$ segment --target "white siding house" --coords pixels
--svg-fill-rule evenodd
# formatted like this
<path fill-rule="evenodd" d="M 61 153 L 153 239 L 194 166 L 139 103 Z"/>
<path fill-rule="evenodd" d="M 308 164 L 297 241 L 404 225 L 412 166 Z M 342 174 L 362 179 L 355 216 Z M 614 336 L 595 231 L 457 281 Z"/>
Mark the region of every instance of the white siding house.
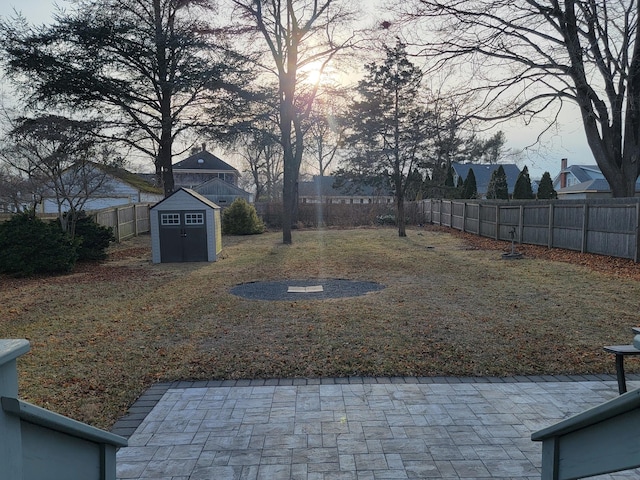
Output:
<path fill-rule="evenodd" d="M 164 198 L 163 191 L 135 174 L 124 169 L 90 163 L 83 167 L 88 170 L 82 181 L 78 181 L 78 175 L 71 172 L 62 175 L 63 188 L 74 205 L 83 204 L 82 209 L 86 211 L 96 210 L 135 203 L 156 203 Z M 53 189 L 49 189 L 48 193 L 44 193 L 36 208 L 39 213 L 58 213 L 58 200 Z M 69 210 L 69 202 L 62 202 L 62 212 Z"/>

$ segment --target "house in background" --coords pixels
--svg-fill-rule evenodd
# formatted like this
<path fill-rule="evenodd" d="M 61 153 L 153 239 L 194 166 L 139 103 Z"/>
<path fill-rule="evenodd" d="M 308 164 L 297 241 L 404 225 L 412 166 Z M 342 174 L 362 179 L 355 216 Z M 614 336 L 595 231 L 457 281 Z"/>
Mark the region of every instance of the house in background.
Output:
<path fill-rule="evenodd" d="M 483 164 L 461 163 L 453 162 L 452 164 L 454 185 L 457 185 L 465 180 L 470 170 L 473 169 L 474 174 L 476 181 L 477 191 L 480 198 L 486 198 L 489 183 L 493 172 L 502 166 L 506 175 L 509 195 L 512 195 L 520 170 L 515 164 Z"/>
<path fill-rule="evenodd" d="M 206 182 L 193 188 L 193 190 L 215 204 L 223 208 L 230 205 L 235 200 L 238 198 L 242 198 L 249 203 L 253 203 L 253 195 L 238 187 L 225 181 L 220 178 L 214 178 Z"/>
<path fill-rule="evenodd" d="M 559 198 L 570 199 L 605 198 L 609 198 L 612 196 L 610 187 L 600 169 L 597 165 L 568 165 L 568 160 L 564 157 L 561 161 L 561 168 L 560 173 L 554 178 L 553 185 Z M 640 180 L 636 184 L 636 193 L 640 192 Z"/>
<path fill-rule="evenodd" d="M 237 186 L 241 174 L 238 170 L 206 150 L 206 144 L 202 144 L 202 149 L 199 151 L 192 151 L 190 156 L 178 162 L 173 165 L 173 173 L 175 190 L 182 188 L 194 188 L 216 178 L 220 179 L 232 185 Z"/>
<path fill-rule="evenodd" d="M 61 178 L 63 182 L 68 179 L 69 184 L 64 187 L 70 199 L 77 205 L 80 200 L 88 197 L 81 208 L 86 211 L 96 210 L 135 203 L 155 203 L 165 198 L 161 189 L 143 179 L 138 175 L 123 168 L 107 166 L 90 162 L 81 167 L 85 170 L 82 177 L 78 177 L 77 169 L 69 169 L 69 174 L 63 174 Z M 41 213 L 58 213 L 58 202 L 53 190 L 45 191 L 41 196 L 41 200 L 36 206 L 36 212 Z M 68 210 L 68 205 L 63 205 L 63 211 Z"/>
<path fill-rule="evenodd" d="M 393 203 L 395 198 L 391 192 L 371 186 L 363 185 L 356 185 L 352 182 L 348 181 L 343 184 L 338 186 L 336 177 L 332 176 L 324 176 L 314 175 L 312 181 L 299 182 L 298 187 L 298 195 L 300 203 L 318 204 L 354 204 Z"/>

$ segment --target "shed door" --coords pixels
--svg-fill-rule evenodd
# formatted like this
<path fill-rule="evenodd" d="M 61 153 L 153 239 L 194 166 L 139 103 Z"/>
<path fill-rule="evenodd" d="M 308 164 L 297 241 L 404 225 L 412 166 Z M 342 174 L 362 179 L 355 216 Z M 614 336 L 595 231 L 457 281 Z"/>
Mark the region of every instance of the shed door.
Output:
<path fill-rule="evenodd" d="M 208 261 L 206 219 L 205 211 L 172 211 L 164 212 L 160 211 L 159 216 L 159 233 L 161 262 L 165 263 L 176 262 L 195 262 Z"/>

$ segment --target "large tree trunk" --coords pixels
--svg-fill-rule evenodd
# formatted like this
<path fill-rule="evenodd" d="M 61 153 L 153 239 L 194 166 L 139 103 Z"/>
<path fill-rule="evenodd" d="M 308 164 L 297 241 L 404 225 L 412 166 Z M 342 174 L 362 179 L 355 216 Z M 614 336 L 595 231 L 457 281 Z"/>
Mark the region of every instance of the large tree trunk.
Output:
<path fill-rule="evenodd" d="M 153 4 L 156 34 L 155 40 L 158 75 L 160 86 L 158 98 L 161 118 L 161 129 L 158 150 L 157 163 L 160 167 L 161 179 L 165 197 L 171 195 L 174 190 L 174 181 L 172 167 L 172 147 L 173 137 L 172 133 L 173 123 L 171 103 L 173 86 L 169 76 L 169 66 L 167 56 L 167 35 L 166 30 L 173 33 L 173 25 L 174 17 L 170 18 L 165 30 L 163 23 L 162 6 L 160 0 L 153 0 Z"/>
<path fill-rule="evenodd" d="M 405 211 L 404 204 L 404 200 L 399 200 L 395 200 L 398 202 L 396 210 L 397 212 L 397 219 L 398 233 L 399 237 L 407 237 L 406 230 Z"/>
<path fill-rule="evenodd" d="M 172 168 L 172 139 L 170 131 L 166 133 L 163 131 L 162 133 L 157 160 L 161 170 L 162 185 L 165 197 L 170 196 L 173 192 L 175 187 Z"/>

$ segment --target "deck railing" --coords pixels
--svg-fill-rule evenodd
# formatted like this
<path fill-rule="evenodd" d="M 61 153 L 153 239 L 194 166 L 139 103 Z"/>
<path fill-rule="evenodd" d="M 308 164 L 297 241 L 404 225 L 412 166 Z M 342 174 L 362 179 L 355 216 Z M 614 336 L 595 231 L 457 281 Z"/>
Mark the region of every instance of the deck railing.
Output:
<path fill-rule="evenodd" d="M 116 449 L 127 445 L 127 439 L 49 411 L 18 399 L 18 389 L 17 358 L 29 351 L 29 341 L 0 339 L 0 441 L 0 477 L 15 480 L 77 479 L 90 480 L 116 480 Z"/>

